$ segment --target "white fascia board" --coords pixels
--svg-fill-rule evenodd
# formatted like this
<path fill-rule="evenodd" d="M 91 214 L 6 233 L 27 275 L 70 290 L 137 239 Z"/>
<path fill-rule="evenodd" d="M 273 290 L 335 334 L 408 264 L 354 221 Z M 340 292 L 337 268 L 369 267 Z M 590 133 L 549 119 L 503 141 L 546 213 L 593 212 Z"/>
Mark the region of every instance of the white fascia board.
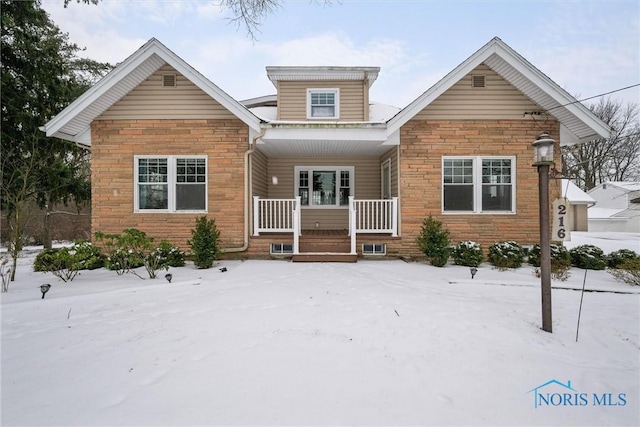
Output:
<path fill-rule="evenodd" d="M 388 129 L 390 133 L 397 131 L 412 118 L 435 100 L 461 79 L 483 62 L 486 58 L 494 52 L 494 45 L 498 39 L 494 39 L 475 53 L 457 67 L 452 70 L 444 77 L 415 100 L 403 109 L 388 122 Z"/>
<path fill-rule="evenodd" d="M 499 56 L 511 66 L 550 96 L 561 106 L 583 122 L 603 138 L 609 138 L 611 129 L 607 126 L 584 105 L 559 86 L 547 76 L 527 61 L 515 51 L 499 40 L 494 49 Z"/>
<path fill-rule="evenodd" d="M 121 80 L 125 76 L 135 69 L 148 59 L 157 49 L 157 40 L 153 39 L 148 42 L 136 52 L 119 64 L 115 68 L 57 115 L 44 126 L 47 136 L 52 136 L 74 117 L 93 103 L 97 99 L 104 94 Z"/>
<path fill-rule="evenodd" d="M 137 51 L 118 65 L 114 69 L 56 116 L 43 126 L 47 136 L 52 136 L 82 111 L 88 107 L 97 99 L 118 83 L 122 79 L 150 58 L 154 54 L 174 68 L 201 89 L 240 119 L 251 128 L 256 130 L 260 130 L 260 120 L 237 101 L 232 98 L 157 40 L 153 38 Z"/>
<path fill-rule="evenodd" d="M 405 108 L 388 122 L 389 131 L 393 132 L 397 130 L 462 78 L 491 56 L 496 54 L 549 95 L 572 114 L 581 120 L 603 138 L 608 138 L 611 130 L 588 109 L 556 84 L 500 39 L 496 37 L 476 52 Z"/>
<path fill-rule="evenodd" d="M 382 127 L 378 128 L 302 128 L 277 127 L 265 129 L 265 135 L 260 139 L 267 140 L 328 140 L 371 141 L 385 142 L 388 140 L 386 129 Z"/>

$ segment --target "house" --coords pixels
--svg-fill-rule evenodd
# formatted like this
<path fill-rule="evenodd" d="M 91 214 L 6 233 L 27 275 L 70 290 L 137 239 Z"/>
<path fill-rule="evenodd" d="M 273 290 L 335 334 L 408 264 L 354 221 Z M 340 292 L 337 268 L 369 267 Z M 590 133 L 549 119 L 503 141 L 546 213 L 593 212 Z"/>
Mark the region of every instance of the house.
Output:
<path fill-rule="evenodd" d="M 588 210 L 592 206 L 597 202 L 589 195 L 568 179 L 559 180 L 561 198 L 564 197 L 570 202 L 571 209 L 569 215 L 569 231 L 589 231 Z"/>
<path fill-rule="evenodd" d="M 626 232 L 631 232 L 640 233 L 640 182 L 606 182 L 600 184 L 588 191 L 588 193 L 596 202 L 596 206 L 590 207 L 588 213 L 589 231 Z"/>
<path fill-rule="evenodd" d="M 370 101 L 369 90 L 380 74 L 379 67 L 304 67 L 294 66 L 266 67 L 266 76 L 273 84 L 277 94 L 238 102 L 157 40 L 150 40 L 42 128 L 47 134 L 89 146 L 92 153 L 92 231 L 115 233 L 131 226 L 184 247 L 197 216 L 215 218 L 225 252 L 242 252 L 248 256 L 293 255 L 294 260 L 352 260 L 363 255 L 419 256 L 416 240 L 425 218 L 432 214 L 450 230 L 452 241 L 475 240 L 485 246 L 500 240 L 514 240 L 526 245 L 539 241 L 538 176 L 533 164 L 532 143 L 543 129 L 560 145 L 609 136 L 609 127 L 501 40 L 495 37 L 402 110 Z"/>

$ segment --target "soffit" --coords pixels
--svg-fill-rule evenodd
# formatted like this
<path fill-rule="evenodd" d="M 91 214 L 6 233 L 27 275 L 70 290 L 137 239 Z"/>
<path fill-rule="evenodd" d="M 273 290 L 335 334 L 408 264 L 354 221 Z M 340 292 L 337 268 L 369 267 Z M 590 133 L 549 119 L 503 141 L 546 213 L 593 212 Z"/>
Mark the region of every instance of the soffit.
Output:
<path fill-rule="evenodd" d="M 577 116 L 575 111 L 570 111 L 581 108 L 576 104 L 564 105 L 576 101 L 568 97 L 565 98 L 560 101 L 550 95 L 548 91 L 536 84 L 528 77 L 499 55 L 493 54 L 486 59 L 484 63 L 498 73 L 507 81 L 541 107 L 548 114 L 556 118 L 580 140 L 594 139 L 601 137 L 592 128 Z"/>
<path fill-rule="evenodd" d="M 94 119 L 98 117 L 115 103 L 121 99 L 128 93 L 163 66 L 166 62 L 156 54 L 152 55 L 138 67 L 122 78 L 115 84 L 94 100 L 76 116 L 73 118 L 58 131 L 55 136 L 59 133 L 70 135 L 77 135 L 87 128 Z"/>

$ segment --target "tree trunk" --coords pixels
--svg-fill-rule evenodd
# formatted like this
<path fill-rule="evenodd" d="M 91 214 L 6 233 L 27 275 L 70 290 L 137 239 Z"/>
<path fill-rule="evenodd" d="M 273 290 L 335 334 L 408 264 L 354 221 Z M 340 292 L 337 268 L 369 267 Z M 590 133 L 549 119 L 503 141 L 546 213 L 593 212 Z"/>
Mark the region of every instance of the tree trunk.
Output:
<path fill-rule="evenodd" d="M 51 213 L 53 209 L 52 204 L 47 204 L 45 209 L 46 209 L 44 221 L 43 238 L 43 243 L 44 249 L 52 249 L 52 218 Z"/>

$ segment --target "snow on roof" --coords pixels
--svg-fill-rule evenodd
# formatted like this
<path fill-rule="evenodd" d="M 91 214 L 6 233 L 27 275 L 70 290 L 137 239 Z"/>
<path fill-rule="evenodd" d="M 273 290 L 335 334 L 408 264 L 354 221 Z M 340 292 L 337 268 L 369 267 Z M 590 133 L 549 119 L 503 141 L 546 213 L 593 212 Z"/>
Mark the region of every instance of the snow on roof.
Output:
<path fill-rule="evenodd" d="M 571 204 L 595 204 L 596 200 L 594 199 L 572 182 L 567 179 L 561 179 L 561 192 L 562 196 L 567 198 Z"/>
<path fill-rule="evenodd" d="M 632 192 L 630 191 L 640 191 L 640 182 L 630 182 L 614 181 L 610 181 L 612 182 L 607 182 L 604 184 L 616 186 L 626 191 Z"/>
<path fill-rule="evenodd" d="M 627 209 L 611 208 L 606 208 L 590 207 L 588 210 L 588 219 L 624 219 L 621 217 L 617 217 L 614 215 L 621 213 Z"/>

